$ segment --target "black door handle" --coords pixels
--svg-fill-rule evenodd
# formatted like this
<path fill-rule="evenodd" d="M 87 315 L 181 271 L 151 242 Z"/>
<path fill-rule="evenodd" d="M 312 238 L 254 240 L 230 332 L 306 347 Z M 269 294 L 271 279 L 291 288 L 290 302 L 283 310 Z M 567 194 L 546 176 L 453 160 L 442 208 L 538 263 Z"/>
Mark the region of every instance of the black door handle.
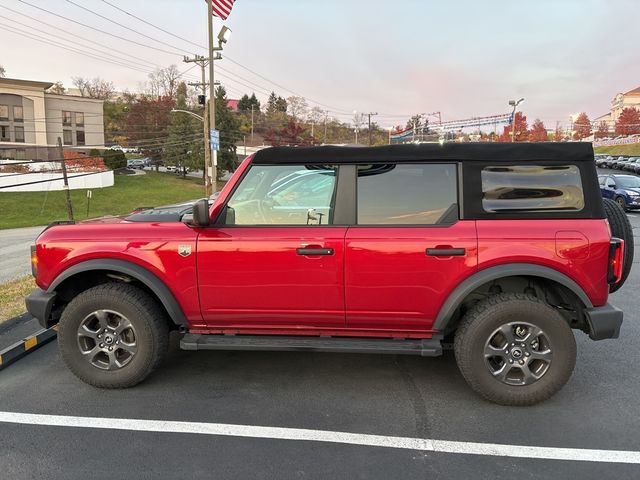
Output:
<path fill-rule="evenodd" d="M 425 253 L 429 256 L 465 256 L 465 248 L 427 248 Z"/>
<path fill-rule="evenodd" d="M 334 249 L 330 248 L 297 248 L 295 252 L 299 255 L 307 256 L 332 255 L 334 254 Z"/>

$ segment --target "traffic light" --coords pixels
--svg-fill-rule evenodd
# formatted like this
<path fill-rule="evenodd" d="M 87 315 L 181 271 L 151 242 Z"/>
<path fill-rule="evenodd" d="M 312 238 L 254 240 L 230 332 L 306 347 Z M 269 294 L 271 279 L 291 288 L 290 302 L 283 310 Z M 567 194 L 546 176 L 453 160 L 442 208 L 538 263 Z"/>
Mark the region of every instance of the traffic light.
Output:
<path fill-rule="evenodd" d="M 206 96 L 204 95 L 198 95 L 198 104 L 201 105 L 205 105 L 206 103 Z"/>

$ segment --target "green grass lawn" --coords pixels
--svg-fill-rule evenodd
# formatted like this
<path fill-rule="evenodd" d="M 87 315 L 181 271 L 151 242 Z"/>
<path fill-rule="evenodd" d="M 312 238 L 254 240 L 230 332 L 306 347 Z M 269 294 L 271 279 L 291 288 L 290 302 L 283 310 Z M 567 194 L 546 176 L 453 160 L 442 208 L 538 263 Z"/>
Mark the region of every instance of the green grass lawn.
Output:
<path fill-rule="evenodd" d="M 629 144 L 627 145 L 622 145 L 603 147 L 598 147 L 594 149 L 595 153 L 599 153 L 613 155 L 617 155 L 640 156 L 640 144 Z"/>
<path fill-rule="evenodd" d="M 188 177 L 184 179 L 173 174 L 151 172 L 147 171 L 146 175 L 130 176 L 115 175 L 115 183 L 114 187 L 92 189 L 92 195 L 89 214 L 87 218 L 86 189 L 70 191 L 76 221 L 108 215 L 117 215 L 129 213 L 137 207 L 153 207 L 204 197 L 202 179 Z M 0 229 L 45 225 L 55 220 L 67 220 L 64 191 L 46 192 L 0 192 Z M 223 186 L 219 182 L 218 189 Z"/>

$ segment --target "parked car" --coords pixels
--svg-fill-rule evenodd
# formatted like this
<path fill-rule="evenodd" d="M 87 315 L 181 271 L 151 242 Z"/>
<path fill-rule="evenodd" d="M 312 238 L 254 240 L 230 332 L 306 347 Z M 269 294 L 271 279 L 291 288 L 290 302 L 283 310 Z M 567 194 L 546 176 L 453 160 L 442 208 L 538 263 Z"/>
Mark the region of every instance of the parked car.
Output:
<path fill-rule="evenodd" d="M 602 197 L 613 200 L 625 210 L 636 209 L 640 208 L 640 177 L 622 174 L 600 175 L 599 180 Z"/>
<path fill-rule="evenodd" d="M 142 169 L 146 166 L 146 162 L 142 159 L 129 159 L 131 160 L 127 160 L 127 167 L 137 169 Z"/>
<path fill-rule="evenodd" d="M 170 330 L 181 334 L 180 347 L 187 350 L 275 350 L 402 354 L 438 356 L 444 345 L 453 343 L 457 364 L 470 387 L 487 399 L 503 405 L 530 405 L 549 398 L 569 380 L 577 357 L 573 329 L 583 331 L 594 340 L 618 337 L 624 313 L 608 303 L 608 293 L 622 287 L 633 262 L 633 238 L 630 224 L 618 205 L 599 196 L 591 143 L 570 142 L 553 144 L 450 143 L 357 148 L 333 147 L 265 149 L 245 159 L 212 205 L 207 198 L 172 210 L 168 215 L 129 216 L 118 221 L 55 225 L 44 230 L 32 248 L 32 266 L 38 288 L 27 299 L 28 310 L 46 329 L 58 324 L 58 343 L 62 360 L 79 379 L 101 388 L 128 388 L 144 380 L 166 357 Z"/>
<path fill-rule="evenodd" d="M 616 169 L 620 169 L 622 168 L 624 163 L 628 160 L 628 157 L 623 156 L 619 156 L 612 164 L 612 168 Z"/>

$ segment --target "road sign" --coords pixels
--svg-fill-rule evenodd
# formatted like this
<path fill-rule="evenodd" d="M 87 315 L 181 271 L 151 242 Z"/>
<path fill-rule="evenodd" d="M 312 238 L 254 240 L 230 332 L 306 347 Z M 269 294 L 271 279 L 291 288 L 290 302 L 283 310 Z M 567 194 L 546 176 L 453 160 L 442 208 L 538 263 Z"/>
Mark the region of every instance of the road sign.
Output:
<path fill-rule="evenodd" d="M 210 129 L 210 145 L 212 150 L 220 151 L 220 133 L 218 130 L 214 129 Z"/>

